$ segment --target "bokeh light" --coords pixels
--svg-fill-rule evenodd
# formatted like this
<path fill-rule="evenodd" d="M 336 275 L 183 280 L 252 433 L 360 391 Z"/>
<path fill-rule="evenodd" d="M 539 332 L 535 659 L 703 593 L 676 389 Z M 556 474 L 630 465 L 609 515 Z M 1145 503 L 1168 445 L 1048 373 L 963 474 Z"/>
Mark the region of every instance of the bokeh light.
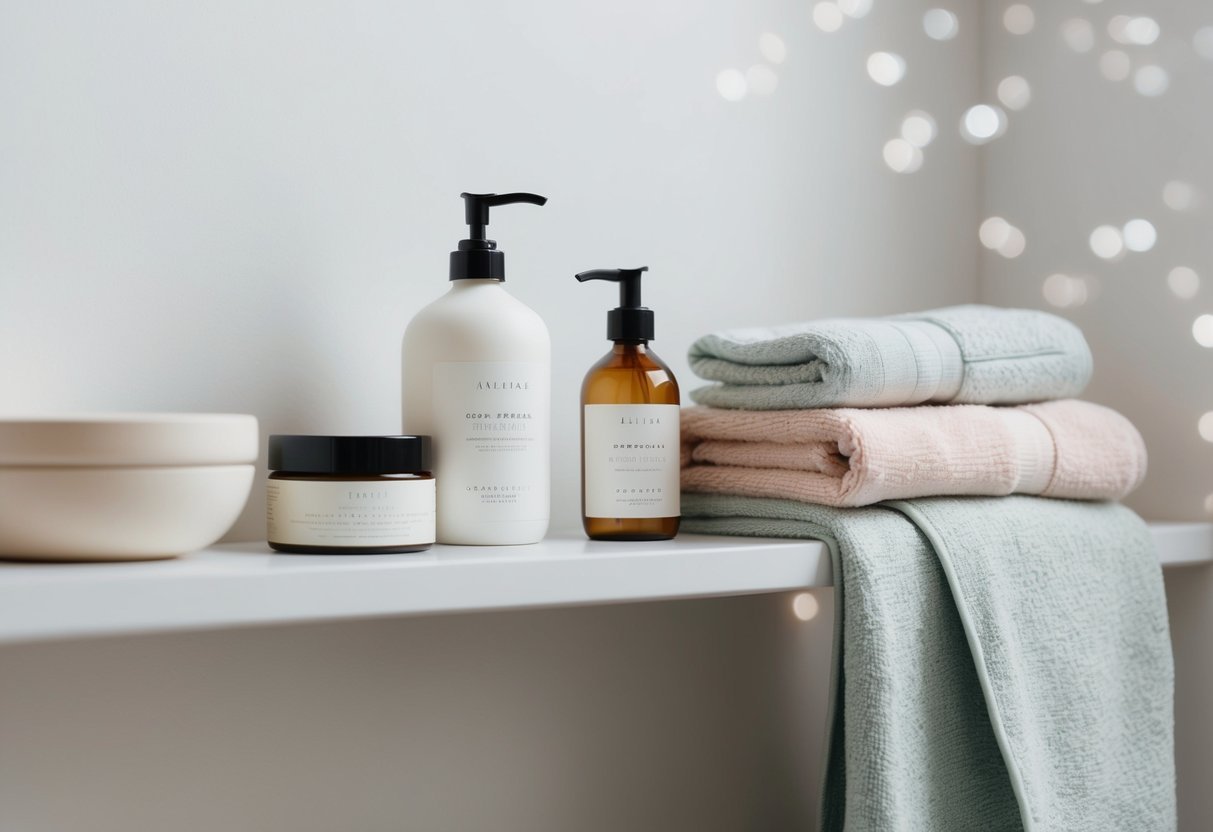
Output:
<path fill-rule="evenodd" d="M 1213 442 L 1213 411 L 1204 413 L 1199 419 L 1197 427 L 1200 435 L 1206 442 Z"/>
<path fill-rule="evenodd" d="M 982 222 L 979 228 L 979 241 L 988 249 L 995 250 L 1005 244 L 1013 226 L 1003 218 L 999 216 L 991 216 Z"/>
<path fill-rule="evenodd" d="M 764 64 L 759 64 L 751 67 L 745 72 L 745 79 L 748 89 L 758 95 L 771 95 L 775 90 L 778 83 L 778 76 L 771 67 Z"/>
<path fill-rule="evenodd" d="M 837 0 L 837 4 L 844 15 L 856 19 L 866 16 L 872 10 L 873 0 Z"/>
<path fill-rule="evenodd" d="M 1157 232 L 1154 226 L 1148 220 L 1137 218 L 1129 221 L 1124 225 L 1122 232 L 1125 248 L 1134 252 L 1146 252 L 1153 248 L 1157 240 Z"/>
<path fill-rule="evenodd" d="M 985 104 L 980 104 L 972 107 L 965 113 L 962 119 L 960 128 L 962 137 L 967 141 L 973 144 L 983 144 L 1000 136 L 1005 132 L 1007 122 L 1005 114 L 1000 108 Z"/>
<path fill-rule="evenodd" d="M 1003 24 L 1007 31 L 1016 35 L 1023 35 L 1031 32 L 1035 24 L 1035 16 L 1031 7 L 1025 4 L 1013 4 L 1006 9 L 1003 16 Z"/>
<path fill-rule="evenodd" d="M 1023 232 L 1017 227 L 1011 226 L 1007 233 L 1007 240 L 995 250 L 1002 256 L 1011 260 L 1019 256 L 1026 250 L 1026 238 Z"/>
<path fill-rule="evenodd" d="M 801 621 L 809 621 L 815 618 L 819 613 L 820 609 L 820 605 L 816 598 L 810 593 L 802 592 L 794 596 L 792 603 L 792 610 L 795 617 Z"/>
<path fill-rule="evenodd" d="M 1164 203 L 1171 209 L 1180 212 L 1192 210 L 1199 202 L 1199 193 L 1193 184 L 1179 180 L 1173 180 L 1167 182 L 1164 186 L 1162 195 Z"/>
<path fill-rule="evenodd" d="M 898 173 L 912 173 L 921 168 L 924 158 L 921 150 L 910 142 L 903 138 L 896 138 L 887 142 L 883 149 L 883 158 L 888 167 Z"/>
<path fill-rule="evenodd" d="M 1213 26 L 1206 26 L 1197 30 L 1193 36 L 1193 47 L 1199 56 L 1207 60 L 1213 61 Z"/>
<path fill-rule="evenodd" d="M 1160 32 L 1159 24 L 1152 18 L 1143 16 L 1133 17 L 1126 15 L 1116 15 L 1109 21 L 1108 32 L 1111 38 L 1118 43 L 1132 45 L 1151 45 L 1158 39 Z"/>
<path fill-rule="evenodd" d="M 1045 300 L 1053 306 L 1060 308 L 1068 308 L 1080 306 L 1086 303 L 1089 297 L 1088 287 L 1086 281 L 1079 277 L 1075 277 L 1062 273 L 1056 273 L 1046 277 L 1042 284 L 1042 294 Z"/>
<path fill-rule="evenodd" d="M 1083 18 L 1074 18 L 1066 21 L 1062 24 L 1061 31 L 1063 38 L 1068 46 L 1074 51 L 1080 53 L 1086 53 L 1092 50 L 1095 42 L 1094 31 L 1091 23 Z"/>
<path fill-rule="evenodd" d="M 1198 294 L 1200 287 L 1200 277 L 1195 270 L 1187 266 L 1177 266 L 1168 273 L 1167 284 L 1172 293 L 1178 298 L 1186 300 L 1194 298 Z"/>
<path fill-rule="evenodd" d="M 1192 329 L 1192 333 L 1194 338 L 1199 345 L 1206 348 L 1213 348 L 1213 315 L 1207 314 L 1202 314 L 1193 322 Z"/>
<path fill-rule="evenodd" d="M 1121 50 L 1110 50 L 1100 57 L 1099 66 L 1101 74 L 1110 81 L 1122 81 L 1128 78 L 1131 73 L 1131 62 L 1129 56 Z"/>
<path fill-rule="evenodd" d="M 774 64 L 782 64 L 786 58 L 787 50 L 785 42 L 778 35 L 771 33 L 763 33 L 759 38 L 759 47 L 760 51 L 766 60 Z"/>
<path fill-rule="evenodd" d="M 998 85 L 997 94 L 1001 103 L 1010 110 L 1017 111 L 1027 106 L 1031 99 L 1031 92 L 1029 84 L 1023 77 L 1016 75 L 1005 77 Z"/>
<path fill-rule="evenodd" d="M 717 75 L 716 86 L 719 93 L 725 100 L 735 102 L 744 99 L 748 91 L 748 86 L 745 75 L 737 69 L 730 68 L 722 71 Z"/>
<path fill-rule="evenodd" d="M 899 82 L 904 76 L 906 67 L 904 59 L 894 53 L 881 51 L 873 53 L 867 58 L 867 71 L 872 80 L 883 86 L 892 86 Z"/>
<path fill-rule="evenodd" d="M 907 114 L 903 121 L 900 129 L 901 137 L 916 147 L 921 148 L 925 147 L 931 143 L 935 137 L 937 129 L 934 119 L 927 112 L 915 110 Z"/>
<path fill-rule="evenodd" d="M 933 8 L 924 13 L 923 20 L 923 28 L 928 37 L 938 41 L 946 41 L 955 38 L 959 31 L 959 22 L 957 16 L 951 11 L 941 8 Z"/>
<path fill-rule="evenodd" d="M 1020 229 L 998 216 L 992 216 L 983 221 L 979 228 L 979 239 L 983 246 L 994 251 L 1009 259 L 1015 258 L 1022 254 L 1026 248 L 1026 237 Z"/>
<path fill-rule="evenodd" d="M 1092 251 L 1096 256 L 1106 260 L 1113 260 L 1122 254 L 1124 249 L 1124 240 L 1120 229 L 1110 225 L 1102 225 L 1093 230 L 1089 238 L 1089 244 Z"/>
<path fill-rule="evenodd" d="M 1169 86 L 1169 75 L 1162 67 L 1152 64 L 1148 64 L 1137 69 L 1133 77 L 1134 87 L 1142 96 L 1155 97 L 1164 94 Z"/>
<path fill-rule="evenodd" d="M 1149 45 L 1157 41 L 1160 34 L 1160 27 L 1156 20 L 1149 17 L 1142 16 L 1131 19 L 1126 27 L 1126 34 L 1129 39 L 1129 43 L 1137 45 Z"/>
<path fill-rule="evenodd" d="M 813 9 L 812 15 L 814 23 L 823 31 L 829 33 L 837 31 L 842 25 L 844 21 L 844 16 L 838 5 L 833 2 L 818 2 Z"/>

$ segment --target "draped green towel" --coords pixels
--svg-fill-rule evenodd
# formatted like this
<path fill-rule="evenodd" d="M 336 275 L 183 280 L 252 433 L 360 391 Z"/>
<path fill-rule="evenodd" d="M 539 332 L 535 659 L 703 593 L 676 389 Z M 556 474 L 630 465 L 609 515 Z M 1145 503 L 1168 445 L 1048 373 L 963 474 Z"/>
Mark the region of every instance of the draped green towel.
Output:
<path fill-rule="evenodd" d="M 837 509 L 789 501 L 685 493 L 682 528 L 690 532 L 822 539 L 832 550 L 837 598 L 833 703 L 822 808 L 822 829 L 853 832 L 1013 830 L 1071 832 L 1174 830 L 1176 824 L 1172 717 L 1173 671 L 1161 574 L 1147 526 L 1130 510 L 1112 503 L 1082 503 L 1029 497 L 920 499 L 860 509 Z"/>
<path fill-rule="evenodd" d="M 774 410 L 827 407 L 892 407 L 925 403 L 1016 404 L 1074 397 L 1081 393 L 1092 375 L 1092 356 L 1081 331 L 1069 321 L 1042 311 L 967 305 L 884 318 L 832 319 L 772 327 L 732 330 L 705 335 L 692 344 L 688 356 L 693 371 L 705 380 L 723 382 L 691 391 L 694 401 L 706 406 L 754 410 Z"/>

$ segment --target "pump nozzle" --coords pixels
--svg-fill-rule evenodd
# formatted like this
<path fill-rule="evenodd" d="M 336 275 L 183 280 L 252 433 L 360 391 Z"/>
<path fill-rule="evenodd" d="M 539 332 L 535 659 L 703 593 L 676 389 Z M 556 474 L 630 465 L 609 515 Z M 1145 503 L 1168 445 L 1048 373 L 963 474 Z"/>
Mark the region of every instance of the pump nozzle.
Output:
<path fill-rule="evenodd" d="M 525 203 L 543 206 L 548 198 L 535 194 L 522 192 L 505 194 L 476 194 L 464 192 L 460 195 L 465 201 L 465 221 L 471 228 L 470 238 L 474 240 L 485 240 L 485 228 L 489 223 L 489 209 L 496 206 L 519 203 Z"/>
<path fill-rule="evenodd" d="M 592 270 L 576 274 L 575 278 L 580 282 L 591 280 L 601 280 L 614 281 L 620 284 L 620 306 L 608 312 L 607 338 L 614 341 L 646 341 L 654 339 L 654 312 L 641 305 L 641 275 L 649 269 L 645 266 L 631 269 L 608 269 Z"/>
<path fill-rule="evenodd" d="M 518 203 L 528 203 L 542 206 L 548 201 L 546 197 L 531 193 L 487 194 L 476 194 L 464 192 L 461 196 L 465 202 L 465 221 L 470 227 L 468 238 L 460 241 L 457 251 L 450 253 L 450 279 L 489 279 L 504 280 L 504 253 L 497 250 L 497 242 L 486 238 L 486 227 L 489 223 L 489 209 L 496 206 Z"/>

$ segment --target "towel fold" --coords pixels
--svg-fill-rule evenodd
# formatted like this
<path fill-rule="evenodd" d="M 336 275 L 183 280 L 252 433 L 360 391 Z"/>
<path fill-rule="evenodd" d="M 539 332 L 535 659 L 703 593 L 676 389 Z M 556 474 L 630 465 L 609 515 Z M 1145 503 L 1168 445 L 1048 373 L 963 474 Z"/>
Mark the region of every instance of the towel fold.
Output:
<path fill-rule="evenodd" d="M 684 491 L 788 499 L 834 506 L 864 506 L 884 500 L 947 495 L 1006 495 L 1015 493 L 1084 500 L 1122 499 L 1140 484 L 1146 472 L 1146 449 L 1141 435 L 1127 418 L 1108 408 L 1076 399 L 1016 407 L 944 406 L 880 409 L 831 409 L 756 412 L 694 407 L 682 411 L 682 486 Z"/>
<path fill-rule="evenodd" d="M 826 320 L 773 327 L 731 330 L 701 337 L 689 349 L 691 369 L 702 378 L 723 383 L 694 390 L 691 395 L 696 403 L 714 407 L 766 410 L 830 407 L 891 407 L 926 403 L 1017 404 L 1078 396 L 1085 387 L 1092 373 L 1091 352 L 1080 330 L 1067 320 L 1041 311 L 967 305 L 887 318 Z"/>
<path fill-rule="evenodd" d="M 1131 511 L 1118 505 L 1028 498 L 935 498 L 846 511 L 785 500 L 690 494 L 682 499 L 683 529 L 690 532 L 821 539 L 831 548 L 836 599 L 833 682 L 821 829 L 854 832 L 914 829 L 948 832 L 1025 829 L 1032 832 L 1176 829 L 1172 707 L 1173 673 L 1162 579 L 1148 528 Z"/>

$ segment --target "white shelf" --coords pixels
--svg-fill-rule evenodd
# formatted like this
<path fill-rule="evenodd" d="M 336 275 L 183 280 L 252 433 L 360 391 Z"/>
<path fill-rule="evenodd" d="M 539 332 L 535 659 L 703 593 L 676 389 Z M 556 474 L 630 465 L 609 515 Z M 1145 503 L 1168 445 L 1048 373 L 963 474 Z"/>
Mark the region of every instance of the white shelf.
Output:
<path fill-rule="evenodd" d="M 1213 523 L 1158 522 L 1149 524 L 1162 566 L 1175 566 L 1213 562 Z"/>
<path fill-rule="evenodd" d="M 273 554 L 263 543 L 226 544 L 171 561 L 116 564 L 0 564 L 0 643 L 107 635 L 386 616 L 399 616 L 755 594 L 827 586 L 832 582 L 829 550 L 820 542 L 683 535 L 672 541 L 645 543 L 588 542 L 579 534 L 564 534 L 529 547 L 437 547 L 421 555 L 315 556 Z M 1213 524 L 1155 524 L 1153 528 L 1163 565 L 1213 561 Z"/>
<path fill-rule="evenodd" d="M 175 560 L 120 564 L 0 564 L 0 642 L 106 634 L 176 630 L 252 624 L 560 606 L 771 592 L 799 587 L 829 585 L 831 569 L 828 549 L 818 542 L 681 535 L 676 540 L 646 543 L 592 542 L 570 532 L 531 546 L 501 547 L 436 546 L 428 552 L 410 555 L 336 556 L 274 554 L 264 543 L 225 544 Z"/>

